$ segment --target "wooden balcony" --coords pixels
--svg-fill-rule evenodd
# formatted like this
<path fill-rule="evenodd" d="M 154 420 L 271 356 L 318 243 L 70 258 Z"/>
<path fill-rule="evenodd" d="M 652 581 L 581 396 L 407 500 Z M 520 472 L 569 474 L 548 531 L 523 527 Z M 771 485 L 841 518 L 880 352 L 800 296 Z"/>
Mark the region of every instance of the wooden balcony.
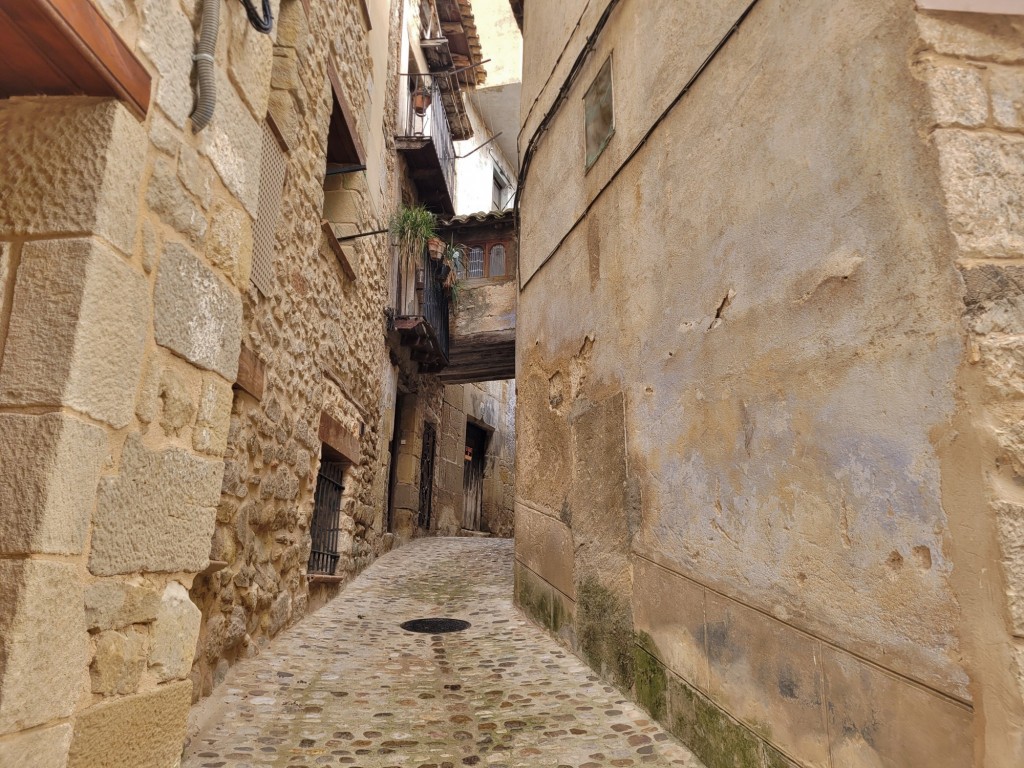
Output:
<path fill-rule="evenodd" d="M 400 122 L 396 140 L 396 147 L 407 162 L 411 179 L 416 187 L 419 200 L 429 209 L 442 216 L 451 216 L 454 212 L 455 151 L 438 83 L 428 75 L 407 75 L 401 77 L 400 92 L 406 95 L 400 111 Z"/>

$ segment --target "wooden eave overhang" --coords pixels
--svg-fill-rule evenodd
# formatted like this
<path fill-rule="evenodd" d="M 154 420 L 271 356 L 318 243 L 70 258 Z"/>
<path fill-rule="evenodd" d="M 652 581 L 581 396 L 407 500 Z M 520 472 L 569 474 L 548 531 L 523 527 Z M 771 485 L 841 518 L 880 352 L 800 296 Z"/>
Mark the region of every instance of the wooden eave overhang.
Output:
<path fill-rule="evenodd" d="M 0 97 L 43 95 L 82 95 L 119 98 L 140 119 L 145 116 L 150 103 L 151 75 L 90 0 L 0 0 Z"/>
<path fill-rule="evenodd" d="M 509 0 L 509 3 L 512 7 L 512 15 L 515 16 L 515 22 L 519 28 L 519 32 L 522 32 L 522 4 L 523 0 Z"/>
<path fill-rule="evenodd" d="M 482 61 L 482 51 L 470 0 L 437 0 L 438 18 L 444 35 L 448 42 L 454 68 L 462 71 L 457 75 L 460 85 L 474 87 L 485 84 L 486 70 L 480 65 Z"/>
<path fill-rule="evenodd" d="M 474 132 L 464 102 L 464 89 L 482 85 L 486 78 L 486 71 L 482 65 L 482 52 L 470 0 L 437 0 L 436 5 L 441 35 L 423 40 L 421 44 L 431 73 L 438 84 L 452 137 L 456 142 L 472 138 Z"/>

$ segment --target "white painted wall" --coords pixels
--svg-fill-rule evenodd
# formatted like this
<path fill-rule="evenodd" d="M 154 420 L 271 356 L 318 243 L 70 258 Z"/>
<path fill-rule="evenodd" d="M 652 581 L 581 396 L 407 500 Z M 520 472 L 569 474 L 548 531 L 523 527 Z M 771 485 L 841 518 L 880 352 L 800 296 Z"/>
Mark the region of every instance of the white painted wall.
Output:
<path fill-rule="evenodd" d="M 512 165 L 505 156 L 497 142 L 486 143 L 499 131 L 516 132 L 516 125 L 489 127 L 473 104 L 471 97 L 465 100 L 467 111 L 474 129 L 474 136 L 469 140 L 455 142 L 456 156 L 456 181 L 455 204 L 456 216 L 492 210 L 492 190 L 494 167 L 499 167 L 510 184 L 515 185 L 516 174 Z M 515 197 L 510 197 L 505 207 L 511 207 Z"/>

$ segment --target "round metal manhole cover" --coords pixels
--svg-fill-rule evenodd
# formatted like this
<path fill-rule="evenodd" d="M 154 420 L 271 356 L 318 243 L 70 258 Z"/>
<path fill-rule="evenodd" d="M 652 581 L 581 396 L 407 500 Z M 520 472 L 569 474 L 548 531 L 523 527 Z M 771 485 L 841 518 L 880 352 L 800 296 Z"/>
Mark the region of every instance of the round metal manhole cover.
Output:
<path fill-rule="evenodd" d="M 472 625 L 468 622 L 463 620 L 448 618 L 422 618 L 404 622 L 399 626 L 403 629 L 410 632 L 430 634 L 440 634 L 463 631 L 467 629 Z"/>

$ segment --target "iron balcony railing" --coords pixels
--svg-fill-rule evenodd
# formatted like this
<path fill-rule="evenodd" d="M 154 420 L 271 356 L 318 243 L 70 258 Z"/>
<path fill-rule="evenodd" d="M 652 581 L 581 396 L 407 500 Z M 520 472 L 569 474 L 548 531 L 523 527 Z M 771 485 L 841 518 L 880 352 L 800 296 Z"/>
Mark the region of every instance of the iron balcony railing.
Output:
<path fill-rule="evenodd" d="M 449 193 L 454 196 L 455 166 L 455 151 L 438 81 L 437 76 L 413 74 L 400 76 L 400 93 L 405 95 L 398 136 L 408 138 L 430 139 L 437 156 Z"/>
<path fill-rule="evenodd" d="M 449 358 L 450 346 L 450 334 L 449 323 L 450 307 L 448 295 L 443 286 L 443 262 L 433 260 L 425 256 L 426 278 L 422 294 L 422 314 L 424 318 L 434 331 L 436 335 L 441 354 L 446 362 Z"/>
<path fill-rule="evenodd" d="M 443 284 L 446 271 L 443 261 L 431 259 L 427 247 L 414 259 L 412 263 L 403 263 L 398 274 L 398 309 L 395 320 L 415 321 L 414 326 L 421 320 L 428 325 L 436 344 L 431 344 L 432 358 L 431 365 L 447 366 L 450 349 L 450 300 Z M 442 359 L 436 359 L 438 353 Z"/>

